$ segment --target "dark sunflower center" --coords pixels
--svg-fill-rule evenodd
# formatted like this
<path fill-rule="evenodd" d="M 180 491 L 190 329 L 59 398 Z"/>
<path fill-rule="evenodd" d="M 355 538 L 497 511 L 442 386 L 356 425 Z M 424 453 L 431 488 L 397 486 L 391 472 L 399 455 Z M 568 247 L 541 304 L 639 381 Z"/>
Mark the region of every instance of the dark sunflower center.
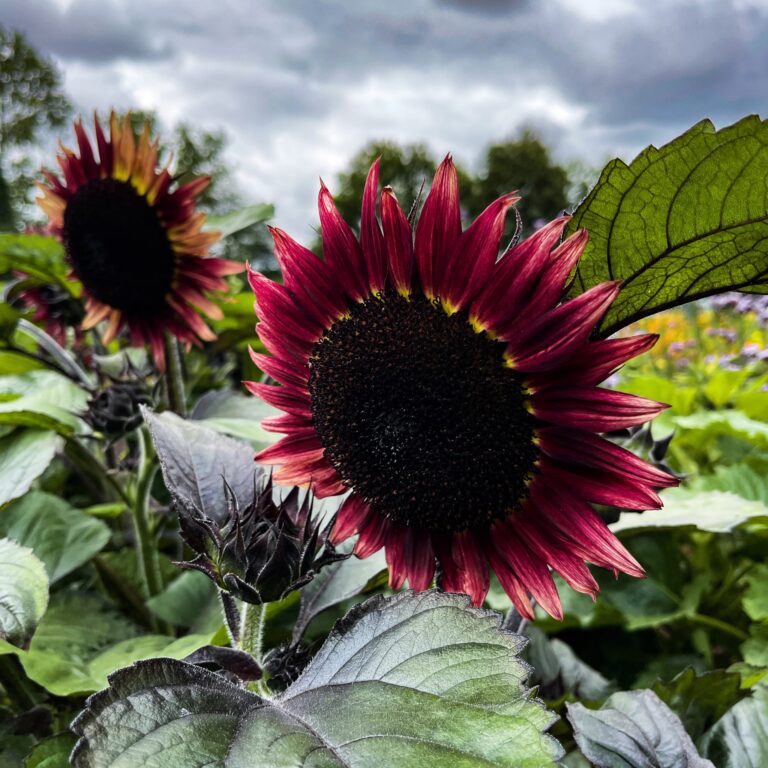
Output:
<path fill-rule="evenodd" d="M 533 470 L 538 453 L 533 441 L 534 420 L 525 407 L 521 380 L 503 363 L 503 345 L 473 331 L 463 312 L 450 316 L 424 298 L 405 299 L 389 293 L 382 298 L 370 298 L 350 309 L 350 317 L 337 321 L 316 344 L 311 357 L 309 382 L 314 423 L 328 459 L 346 483 L 382 514 L 394 520 L 422 528 L 454 531 L 481 525 L 516 508 L 526 495 L 526 476 Z"/>
<path fill-rule="evenodd" d="M 64 215 L 64 241 L 74 272 L 94 298 L 107 305 L 136 316 L 151 316 L 164 308 L 166 295 L 171 287 L 175 267 L 174 254 L 164 228 L 152 206 L 127 182 L 109 178 L 91 181 L 79 188 L 67 205 Z"/>

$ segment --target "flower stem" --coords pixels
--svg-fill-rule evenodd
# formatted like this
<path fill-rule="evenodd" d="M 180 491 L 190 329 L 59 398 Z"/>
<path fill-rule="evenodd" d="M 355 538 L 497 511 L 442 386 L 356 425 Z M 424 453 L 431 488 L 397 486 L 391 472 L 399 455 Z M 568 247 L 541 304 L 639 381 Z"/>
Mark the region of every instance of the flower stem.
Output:
<path fill-rule="evenodd" d="M 165 377 L 169 408 L 182 417 L 187 416 L 185 388 L 178 342 L 172 335 L 166 333 L 165 342 L 166 372 Z"/>
<path fill-rule="evenodd" d="M 242 612 L 240 632 L 240 648 L 252 655 L 258 664 L 262 664 L 262 650 L 264 628 L 266 616 L 267 604 L 258 605 L 245 603 Z"/>
<path fill-rule="evenodd" d="M 692 622 L 715 629 L 744 641 L 748 639 L 749 635 L 742 630 L 728 623 L 722 621 L 713 617 L 696 613 L 688 617 Z"/>
<path fill-rule="evenodd" d="M 238 646 L 240 633 L 240 613 L 232 596 L 228 593 L 218 589 L 218 596 L 224 618 L 224 625 L 231 644 L 233 648 Z"/>

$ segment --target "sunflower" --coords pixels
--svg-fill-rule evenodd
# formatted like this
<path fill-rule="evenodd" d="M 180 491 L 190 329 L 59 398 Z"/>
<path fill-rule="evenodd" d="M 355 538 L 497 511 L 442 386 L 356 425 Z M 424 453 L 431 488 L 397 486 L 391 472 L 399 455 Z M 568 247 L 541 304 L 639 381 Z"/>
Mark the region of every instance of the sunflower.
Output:
<path fill-rule="evenodd" d="M 93 119 L 98 159 L 80 120 L 74 124 L 79 154 L 62 146 L 58 159 L 62 176 L 44 170 L 45 183 L 37 184 L 43 195 L 36 201 L 50 219 L 51 232 L 62 240 L 74 276 L 82 282 L 86 299 L 86 313 L 81 326 L 87 330 L 106 320 L 103 341 L 108 344 L 126 326 L 134 346 L 149 345 L 158 368 L 164 368 L 164 331 L 168 331 L 186 344 L 212 340 L 216 337 L 197 311 L 217 320 L 223 313 L 206 294 L 227 289 L 224 276 L 242 271 L 241 265 L 221 258 L 204 258 L 219 234 L 203 230 L 205 214 L 196 210 L 196 199 L 210 182 L 210 177 L 199 177 L 179 185 L 166 167 L 158 167 L 159 142 L 152 140 L 149 122 L 145 123 L 141 135 L 136 137 L 127 114 L 121 124 L 114 113 L 110 114 L 108 139 L 97 117 Z"/>
<path fill-rule="evenodd" d="M 594 596 L 599 588 L 585 562 L 641 577 L 645 572 L 593 509 L 592 502 L 639 510 L 662 506 L 655 489 L 675 485 L 678 481 L 597 434 L 646 422 L 666 407 L 656 402 L 595 386 L 625 361 L 653 346 L 655 335 L 592 341 L 592 330 L 620 290 L 617 282 L 602 284 L 568 301 L 563 300 L 568 280 L 588 240 L 583 230 L 560 242 L 568 216 L 558 218 L 498 258 L 506 211 L 520 198 L 511 193 L 494 202 L 462 232 L 456 169 L 448 156 L 437 171 L 414 234 L 391 189 L 383 188 L 377 221 L 379 161 L 369 171 L 363 199 L 360 241 L 340 216 L 326 187 L 321 185 L 319 205 L 324 255 L 322 260 L 277 229 L 272 231 L 284 285 L 251 271 L 249 277 L 256 296 L 257 332 L 270 355 L 252 353 L 255 364 L 279 384 L 247 383 L 248 390 L 286 413 L 266 420 L 263 427 L 286 435 L 256 458 L 277 466 L 276 481 L 312 486 L 319 497 L 350 492 L 340 508 L 331 537 L 337 543 L 358 533 L 355 552 L 363 558 L 385 547 L 391 587 L 428 588 L 438 567 L 443 590 L 468 593 L 476 605 L 485 599 L 492 569 L 521 615 L 532 617 L 531 596 L 554 617 L 563 615 L 552 571 L 558 572 L 572 588 Z"/>

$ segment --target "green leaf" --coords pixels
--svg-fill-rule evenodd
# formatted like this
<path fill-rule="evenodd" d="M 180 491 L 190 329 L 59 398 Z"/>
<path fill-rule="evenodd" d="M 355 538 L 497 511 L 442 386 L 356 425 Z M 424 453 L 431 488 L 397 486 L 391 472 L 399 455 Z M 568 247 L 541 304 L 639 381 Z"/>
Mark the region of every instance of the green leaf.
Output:
<path fill-rule="evenodd" d="M 33 429 L 18 429 L 0 438 L 0 506 L 26 493 L 34 480 L 42 474 L 53 459 L 62 444 L 62 438 L 52 432 Z"/>
<path fill-rule="evenodd" d="M 192 419 L 199 420 L 207 427 L 234 437 L 248 440 L 257 451 L 273 444 L 280 435 L 262 429 L 261 423 L 264 419 L 278 415 L 279 411 L 258 398 L 227 390 L 219 390 L 206 393 L 197 403 L 191 415 Z"/>
<path fill-rule="evenodd" d="M 0 639 L 20 648 L 26 648 L 46 610 L 48 602 L 48 580 L 43 563 L 35 557 L 31 549 L 24 547 L 9 539 L 0 539 Z"/>
<path fill-rule="evenodd" d="M 768 689 L 758 687 L 752 697 L 739 702 L 728 711 L 705 735 L 701 742 L 702 754 L 711 759 L 718 768 L 764 768 L 768 763 Z"/>
<path fill-rule="evenodd" d="M 192 626 L 204 611 L 216 591 L 214 584 L 202 573 L 195 571 L 185 571 L 175 579 L 160 593 L 147 601 L 147 607 L 157 616 L 173 625 L 187 627 Z"/>
<path fill-rule="evenodd" d="M 86 409 L 89 396 L 87 391 L 62 375 L 48 370 L 38 370 L 11 376 L 0 376 L 0 424 L 8 424 L 51 429 L 67 436 L 84 427 L 78 415 Z"/>
<path fill-rule="evenodd" d="M 109 528 L 103 523 L 84 514 L 59 497 L 45 493 L 33 491 L 11 505 L 0 514 L 0 533 L 32 549 L 45 565 L 49 580 L 53 583 L 85 563 L 106 545 L 110 537 Z"/>
<path fill-rule="evenodd" d="M 656 528 L 692 527 L 699 530 L 720 533 L 729 532 L 749 520 L 768 516 L 768 507 L 761 502 L 751 501 L 733 493 L 721 491 L 692 492 L 678 487 L 667 491 L 663 494 L 664 508 L 638 513 L 622 512 L 618 521 L 610 526 L 613 533 Z"/>
<path fill-rule="evenodd" d="M 646 689 L 612 694 L 599 710 L 591 710 L 578 703 L 567 705 L 568 717 L 573 727 L 575 740 L 583 753 L 597 768 L 716 768 L 713 764 L 700 756 L 678 717 L 651 691 Z"/>
<path fill-rule="evenodd" d="M 763 503 L 768 507 L 768 479 L 764 474 L 756 472 L 752 467 L 746 464 L 737 464 L 729 466 L 716 466 L 714 474 L 701 476 L 688 483 L 689 489 L 697 491 L 726 491 L 736 494 L 742 498 Z"/>
<path fill-rule="evenodd" d="M 293 642 L 300 640 L 311 621 L 323 611 L 363 592 L 378 575 L 386 571 L 387 567 L 383 549 L 364 560 L 353 556 L 344 560 L 337 561 L 326 566 L 306 585 L 300 591 L 301 600 L 299 614 L 293 629 Z M 342 553 L 351 552 L 352 544 L 345 542 L 336 549 Z"/>
<path fill-rule="evenodd" d="M 44 282 L 59 285 L 72 292 L 74 285 L 66 279 L 69 269 L 66 263 L 63 248 L 56 238 L 33 234 L 6 234 L 0 234 L 0 273 L 6 273 L 15 270 L 21 271 Z"/>
<path fill-rule="evenodd" d="M 170 412 L 156 414 L 146 408 L 142 408 L 159 460 L 164 480 L 171 495 L 183 509 L 217 520 L 226 512 L 224 489 L 224 479 L 230 486 L 238 499 L 251 501 L 253 495 L 254 481 L 253 450 L 248 444 L 226 437 L 198 422 L 185 420 Z"/>
<path fill-rule="evenodd" d="M 745 662 L 753 667 L 768 668 L 768 624 L 755 624 L 750 627 L 750 636 L 741 646 L 741 651 Z"/>
<path fill-rule="evenodd" d="M 768 190 L 766 183 L 768 160 L 768 124 L 753 115 L 717 132 L 711 122 L 704 120 L 662 148 L 648 147 L 629 166 L 617 159 L 606 165 L 595 188 L 577 209 L 566 231 L 587 228 L 591 237 L 578 268 L 572 293 L 579 293 L 607 280 L 623 280 L 623 289 L 601 323 L 601 335 L 607 336 L 632 322 L 678 304 L 720 292 L 765 286 L 768 281 Z"/>
<path fill-rule="evenodd" d="M 677 427 L 688 430 L 705 430 L 710 436 L 723 435 L 736 437 L 747 442 L 754 448 L 768 450 L 768 424 L 750 418 L 738 410 L 721 410 L 719 411 L 703 411 L 686 416 L 678 417 L 672 420 Z"/>
<path fill-rule="evenodd" d="M 720 670 L 697 674 L 692 667 L 688 667 L 669 682 L 657 682 L 653 687 L 654 693 L 679 716 L 687 733 L 696 741 L 710 727 L 743 695 L 740 690 L 740 675 Z"/>
<path fill-rule="evenodd" d="M 743 606 L 745 611 L 750 618 L 756 621 L 768 619 L 768 564 L 759 564 L 754 566 L 746 578 L 747 587 L 744 593 L 743 600 Z"/>
<path fill-rule="evenodd" d="M 75 744 L 75 736 L 70 733 L 62 733 L 44 740 L 34 747 L 27 757 L 24 763 L 24 768 L 69 768 L 69 756 Z"/>
<path fill-rule="evenodd" d="M 256 204 L 221 215 L 208 215 L 205 222 L 204 229 L 218 231 L 222 238 L 226 237 L 272 218 L 275 212 L 274 206 L 270 204 Z"/>
<path fill-rule="evenodd" d="M 104 765 L 188 768 L 225 764 L 230 768 L 271 768 L 302 765 L 401 768 L 405 766 L 467 768 L 498 766 L 537 768 L 553 766 L 562 753 L 556 741 L 544 733 L 554 718 L 523 688 L 528 668 L 516 657 L 524 642 L 521 637 L 500 631 L 498 616 L 468 607 L 464 596 L 427 593 L 402 593 L 389 599 L 374 598 L 356 609 L 336 628 L 299 679 L 276 699 L 262 699 L 205 670 L 184 663 L 163 660 L 141 664 L 112 676 L 110 689 L 94 697 L 72 728 L 81 737 L 73 754 L 73 768 L 93 768 Z"/>
<path fill-rule="evenodd" d="M 119 614 L 107 603 L 95 595 L 87 593 L 59 593 L 52 599 L 50 607 L 40 624 L 28 651 L 17 654 L 28 677 L 58 697 L 90 693 L 105 687 L 108 676 L 118 669 L 139 660 L 167 656 L 180 659 L 210 642 L 210 635 L 191 635 L 178 639 L 163 635 L 149 635 L 137 636 L 138 628 Z"/>

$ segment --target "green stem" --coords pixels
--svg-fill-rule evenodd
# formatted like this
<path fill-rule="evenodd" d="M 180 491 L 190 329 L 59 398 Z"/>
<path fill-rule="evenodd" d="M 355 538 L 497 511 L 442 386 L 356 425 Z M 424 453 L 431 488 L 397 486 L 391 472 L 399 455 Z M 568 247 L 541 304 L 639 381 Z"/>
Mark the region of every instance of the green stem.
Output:
<path fill-rule="evenodd" d="M 137 552 L 148 595 L 153 596 L 159 593 L 162 588 L 159 561 L 150 524 L 149 507 L 151 487 L 158 466 L 154 463 L 146 467 L 139 480 L 133 512 L 134 527 L 137 541 Z"/>
<path fill-rule="evenodd" d="M 744 641 L 748 639 L 749 635 L 742 630 L 732 625 L 710 616 L 696 613 L 688 617 L 692 622 L 715 629 Z"/>
<path fill-rule="evenodd" d="M 242 611 L 240 633 L 240 648 L 253 656 L 257 663 L 262 664 L 262 646 L 267 604 L 257 605 L 245 603 Z"/>
<path fill-rule="evenodd" d="M 187 417 L 185 388 L 178 342 L 172 335 L 166 334 L 165 341 L 166 373 L 165 372 L 166 385 L 169 408 L 182 417 Z"/>

